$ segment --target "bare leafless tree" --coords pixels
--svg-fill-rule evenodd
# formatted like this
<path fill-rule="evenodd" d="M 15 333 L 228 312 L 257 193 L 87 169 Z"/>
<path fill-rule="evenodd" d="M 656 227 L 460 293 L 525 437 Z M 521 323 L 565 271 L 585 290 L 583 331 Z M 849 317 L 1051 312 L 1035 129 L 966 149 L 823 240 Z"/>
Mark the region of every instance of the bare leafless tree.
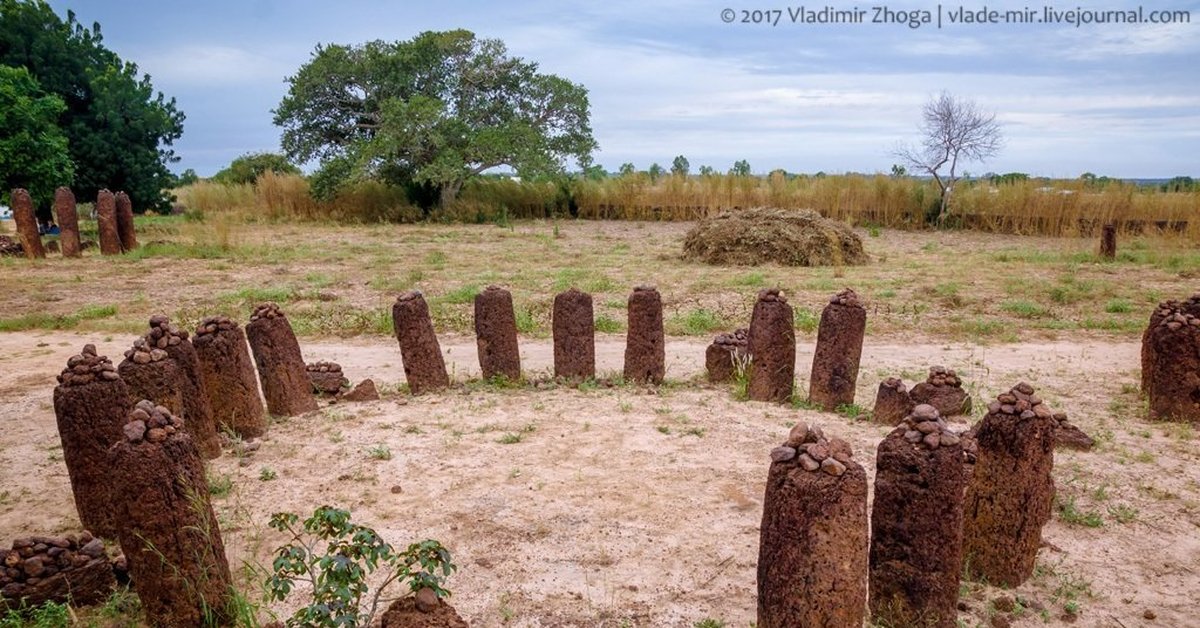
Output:
<path fill-rule="evenodd" d="M 899 145 L 893 153 L 914 171 L 930 175 L 938 186 L 941 194 L 938 223 L 942 225 L 949 214 L 951 194 L 958 177 L 958 167 L 963 163 L 982 162 L 998 153 L 1002 145 L 1001 129 L 994 113 L 981 111 L 973 101 L 959 99 L 945 91 L 924 104 L 919 130 L 922 137 L 918 145 Z"/>

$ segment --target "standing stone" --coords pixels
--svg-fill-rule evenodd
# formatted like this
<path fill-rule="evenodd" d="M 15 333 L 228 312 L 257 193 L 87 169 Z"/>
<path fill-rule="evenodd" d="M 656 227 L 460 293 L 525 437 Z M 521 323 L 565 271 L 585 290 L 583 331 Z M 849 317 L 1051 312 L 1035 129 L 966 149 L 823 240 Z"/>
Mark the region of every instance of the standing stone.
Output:
<path fill-rule="evenodd" d="M 845 289 L 832 297 L 824 309 L 821 316 L 810 378 L 809 401 L 831 411 L 842 405 L 853 404 L 866 324 L 866 311 L 853 290 Z"/>
<path fill-rule="evenodd" d="M 595 328 L 593 302 L 591 295 L 572 288 L 557 295 L 554 300 L 552 319 L 552 331 L 554 346 L 554 377 L 577 380 L 589 379 L 595 377 Z"/>
<path fill-rule="evenodd" d="M 115 195 L 115 212 L 119 238 L 122 252 L 128 252 L 137 248 L 138 244 L 136 238 L 133 212 L 130 198 L 125 192 L 121 191 Z"/>
<path fill-rule="evenodd" d="M 909 415 L 915 405 L 904 383 L 899 378 L 889 377 L 879 385 L 872 414 L 873 420 L 877 423 L 885 425 L 894 426 Z"/>
<path fill-rule="evenodd" d="M 102 255 L 117 255 L 121 253 L 121 242 L 116 213 L 115 199 L 112 193 L 106 189 L 101 189 L 98 194 L 95 207 L 100 251 Z"/>
<path fill-rule="evenodd" d="M 179 419 L 148 401 L 140 401 L 130 414 L 121 439 L 107 453 L 113 484 L 122 496 L 118 503 L 121 523 L 119 539 L 133 583 L 150 626 L 168 628 L 206 625 L 210 619 L 214 625 L 226 625 L 233 586 L 217 519 L 211 505 L 202 459 Z"/>
<path fill-rule="evenodd" d="M 969 414 L 973 405 L 971 398 L 962 385 L 962 381 L 953 369 L 948 369 L 942 366 L 935 366 L 930 368 L 930 372 L 926 382 L 918 383 L 909 394 L 915 404 L 926 404 L 934 406 L 944 418 Z"/>
<path fill-rule="evenodd" d="M 953 628 L 957 625 L 957 605 L 962 555 L 963 495 L 967 480 L 960 440 L 932 406 L 923 404 L 901 419 L 900 425 L 883 440 L 878 447 L 871 524 L 869 603 L 872 620 L 878 625 Z"/>
<path fill-rule="evenodd" d="M 64 457 L 78 514 L 83 527 L 95 534 L 107 538 L 114 538 L 117 532 L 112 505 L 110 469 L 106 457 L 107 449 L 120 438 L 131 399 L 125 383 L 121 380 L 116 368 L 106 356 L 97 356 L 95 346 L 85 345 L 80 354 L 69 358 L 66 367 L 58 377 L 58 386 L 54 389 L 53 401 Z"/>
<path fill-rule="evenodd" d="M 45 258 L 45 251 L 42 244 L 32 200 L 29 194 L 25 189 L 18 188 L 11 191 L 12 214 L 17 233 L 23 248 L 26 257 L 30 259 Z"/>
<path fill-rule="evenodd" d="M 1193 309 L 1190 304 L 1168 303 L 1160 307 L 1143 337 L 1142 367 L 1144 391 L 1149 401 L 1149 417 L 1154 420 L 1200 423 L 1200 316 L 1200 312 Z"/>
<path fill-rule="evenodd" d="M 1056 425 L 1052 412 L 1035 394 L 1032 386 L 1021 383 L 989 405 L 989 411 L 979 424 L 975 438 L 978 449 L 973 473 L 966 493 L 963 547 L 964 570 L 970 576 L 994 585 L 1015 588 L 1032 574 L 1041 539 L 1042 528 L 1050 518 L 1055 489 L 1052 475 L 1054 444 Z"/>
<path fill-rule="evenodd" d="M 520 358 L 514 307 L 511 292 L 494 285 L 489 285 L 485 290 L 475 296 L 474 303 L 474 322 L 477 339 L 477 349 L 483 379 L 502 377 L 511 382 L 519 381 L 521 377 Z"/>
<path fill-rule="evenodd" d="M 663 323 L 663 309 L 661 295 L 654 286 L 637 286 L 629 297 L 627 308 L 628 320 L 624 367 L 624 380 L 630 382 L 661 384 L 665 375 L 665 343 Z"/>
<path fill-rule="evenodd" d="M 794 387 L 795 351 L 795 337 L 792 308 L 778 289 L 764 289 L 759 292 L 757 301 L 753 309 L 747 345 L 752 358 L 747 390 L 749 398 L 753 400 L 786 403 L 792 399 Z"/>
<path fill-rule="evenodd" d="M 1150 388 L 1151 365 L 1155 363 L 1156 357 L 1154 345 L 1150 342 L 1151 332 L 1157 329 L 1163 320 L 1179 312 L 1196 317 L 1200 317 L 1200 293 L 1196 293 L 1188 299 L 1183 301 L 1170 300 L 1160 303 L 1151 314 L 1149 323 L 1142 336 L 1141 359 L 1142 368 L 1141 375 L 1141 387 L 1143 395 L 1147 395 Z"/>
<path fill-rule="evenodd" d="M 867 522 L 867 479 L 863 468 L 852 460 L 850 445 L 839 439 L 826 440 L 818 427 L 809 430 L 803 423 L 794 427 L 786 444 L 774 449 L 764 498 L 757 572 L 757 628 L 840 627 L 862 626 L 866 610 L 868 551 Z"/>
<path fill-rule="evenodd" d="M 744 373 L 748 367 L 751 358 L 748 349 L 748 330 L 743 328 L 730 333 L 718 334 L 706 350 L 706 368 L 708 381 L 712 383 L 725 383 L 733 381 L 739 373 Z"/>
<path fill-rule="evenodd" d="M 1116 239 L 1116 226 L 1110 223 L 1103 226 L 1100 248 L 1100 258 L 1107 260 L 1111 260 L 1115 259 L 1117 246 Z"/>
<path fill-rule="evenodd" d="M 243 438 L 259 437 L 266 432 L 266 422 L 255 373 L 255 368 L 249 353 L 245 336 L 237 323 L 225 316 L 207 317 L 196 330 L 193 343 L 199 360 L 200 371 L 216 425 L 221 429 L 228 430 Z"/>
<path fill-rule="evenodd" d="M 124 353 L 125 358 L 118 367 L 118 372 L 128 388 L 131 399 L 146 399 L 178 416 L 183 416 L 182 380 L 184 376 L 174 360 L 169 357 L 166 351 L 149 345 L 144 336 L 135 340 L 133 347 Z"/>
<path fill-rule="evenodd" d="M 293 416 L 317 410 L 318 405 L 312 393 L 312 387 L 297 339 L 285 315 L 275 303 L 263 303 L 255 308 L 246 327 L 246 332 L 255 361 L 268 412 L 277 416 Z"/>
<path fill-rule="evenodd" d="M 437 338 L 430 318 L 428 306 L 420 291 L 409 291 L 400 295 L 393 307 L 393 325 L 400 347 L 405 375 L 411 393 L 416 394 L 448 388 L 450 382 Z"/>
<path fill-rule="evenodd" d="M 71 190 L 67 187 L 60 187 L 55 190 L 54 205 L 54 211 L 60 231 L 59 240 L 63 257 L 76 258 L 81 256 L 81 245 L 76 200 Z"/>
<path fill-rule="evenodd" d="M 220 457 L 221 445 L 211 405 L 202 376 L 198 355 L 189 338 L 188 332 L 170 323 L 169 318 L 161 314 L 150 317 L 150 329 L 145 338 L 147 345 L 165 351 L 168 357 L 174 361 L 180 373 L 180 384 L 183 411 L 181 417 L 187 430 L 203 457 L 209 459 Z"/>

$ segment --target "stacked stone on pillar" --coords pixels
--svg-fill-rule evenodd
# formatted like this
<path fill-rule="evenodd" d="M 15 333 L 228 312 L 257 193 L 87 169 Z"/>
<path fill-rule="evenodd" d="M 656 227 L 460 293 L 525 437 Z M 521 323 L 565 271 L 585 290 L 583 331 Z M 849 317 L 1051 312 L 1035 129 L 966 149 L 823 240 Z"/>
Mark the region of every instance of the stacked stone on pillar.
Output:
<path fill-rule="evenodd" d="M 107 357 L 97 355 L 94 345 L 84 345 L 80 354 L 71 357 L 60 375 L 53 396 L 57 425 L 63 448 L 63 454 L 79 518 L 84 528 L 101 537 L 114 538 L 117 530 L 110 486 L 110 470 L 106 457 L 108 448 L 121 437 L 121 430 L 131 402 L 129 393 L 116 368 Z"/>
<path fill-rule="evenodd" d="M 108 189 L 101 189 L 98 194 L 95 206 L 100 251 L 102 255 L 119 255 L 122 250 L 116 212 L 116 208 L 114 195 Z"/>
<path fill-rule="evenodd" d="M 411 393 L 418 394 L 447 388 L 450 383 L 445 364 L 430 316 L 427 303 L 419 291 L 410 291 L 400 295 L 393 307 L 393 326 L 400 347 L 404 372 Z"/>
<path fill-rule="evenodd" d="M 200 367 L 200 376 L 211 407 L 214 421 L 218 429 L 227 430 L 243 438 L 259 437 L 266 432 L 265 415 L 253 364 L 244 334 L 236 322 L 225 316 L 206 317 L 197 329 L 193 341 Z"/>
<path fill-rule="evenodd" d="M 592 295 L 579 291 L 575 287 L 556 295 L 553 303 L 552 330 L 554 349 L 554 377 L 572 380 L 583 380 L 595 377 L 595 325 Z"/>
<path fill-rule="evenodd" d="M 747 343 L 749 352 L 752 356 L 747 388 L 748 397 L 753 400 L 783 403 L 790 402 L 794 391 L 795 337 L 792 308 L 778 289 L 764 289 L 759 292 L 752 314 Z"/>
<path fill-rule="evenodd" d="M 181 419 L 144 399 L 129 413 L 122 437 L 107 453 L 114 487 L 121 494 L 119 542 L 126 558 L 131 579 L 151 626 L 173 627 L 227 624 L 233 585 L 217 519 L 211 505 L 204 464 Z"/>
<path fill-rule="evenodd" d="M 42 243 L 32 198 L 25 189 L 18 188 L 11 191 L 12 214 L 18 236 L 25 256 L 30 259 L 38 259 L 46 257 Z"/>
<path fill-rule="evenodd" d="M 254 358 L 267 408 L 273 416 L 293 416 L 317 410 L 318 406 L 312 392 L 312 387 L 297 339 L 283 311 L 274 303 L 263 303 L 256 307 L 246 327 L 246 333 Z"/>
<path fill-rule="evenodd" d="M 146 399 L 178 416 L 183 416 L 183 402 L 182 389 L 183 373 L 174 360 L 170 358 L 166 351 L 148 343 L 146 336 L 135 340 L 132 348 L 124 352 L 125 359 L 118 365 L 118 373 L 127 386 L 132 399 Z"/>
<path fill-rule="evenodd" d="M 494 285 L 490 285 L 474 297 L 474 323 L 477 340 L 477 350 L 483 379 L 502 377 L 511 382 L 519 381 L 521 377 L 520 357 L 515 314 L 512 296 L 509 291 Z"/>
<path fill-rule="evenodd" d="M 306 371 L 314 394 L 325 396 L 338 396 L 344 389 L 348 388 L 349 382 L 344 375 L 341 365 L 327 360 L 306 364 Z"/>
<path fill-rule="evenodd" d="M 182 417 L 185 426 L 203 457 L 210 459 L 220 456 L 221 446 L 217 425 L 203 379 L 197 352 L 190 341 L 188 332 L 170 323 L 169 318 L 163 315 L 154 315 L 149 319 L 150 329 L 144 338 L 148 346 L 162 350 L 173 360 L 180 373 L 180 386 L 182 397 Z"/>
<path fill-rule="evenodd" d="M 879 385 L 872 413 L 872 417 L 875 422 L 880 424 L 894 426 L 907 417 L 916 405 L 910 395 L 907 388 L 901 379 L 893 377 L 889 377 Z"/>
<path fill-rule="evenodd" d="M 1150 419 L 1155 420 L 1200 423 L 1200 294 L 1184 302 L 1169 301 L 1160 305 L 1152 316 L 1150 325 L 1143 335 L 1142 364 L 1143 391 L 1148 401 Z"/>
<path fill-rule="evenodd" d="M 957 606 L 962 555 L 963 494 L 968 477 L 963 467 L 963 453 L 959 436 L 952 432 L 933 406 L 923 404 L 915 407 L 880 444 L 877 451 L 871 526 L 869 595 L 872 620 L 879 625 L 954 628 L 957 624 Z"/>
<path fill-rule="evenodd" d="M 740 372 L 744 372 L 749 366 L 751 358 L 748 349 L 748 330 L 743 328 L 729 333 L 723 333 L 716 336 L 706 351 L 706 368 L 708 381 L 712 383 L 724 383 L 733 381 Z"/>
<path fill-rule="evenodd" d="M 665 375 L 665 338 L 663 324 L 663 308 L 661 295 L 654 286 L 637 286 L 629 297 L 627 307 L 628 323 L 623 375 L 626 382 L 661 384 Z"/>
<path fill-rule="evenodd" d="M 71 190 L 67 187 L 60 187 L 55 190 L 54 203 L 54 211 L 60 231 L 59 241 L 63 257 L 70 258 L 76 258 L 81 256 L 81 243 L 76 200 Z"/>
<path fill-rule="evenodd" d="M 969 576 L 995 585 L 1013 588 L 1019 585 L 1032 574 L 1041 539 L 1042 528 L 1050 518 L 1055 489 L 1052 473 L 1056 423 L 1052 412 L 1026 383 L 1021 383 L 988 405 L 988 412 L 977 427 L 975 437 L 977 449 L 975 466 L 967 489 L 964 509 L 963 568 Z"/>
<path fill-rule="evenodd" d="M 119 241 L 123 252 L 128 252 L 137 248 L 138 244 L 136 238 L 134 219 L 130 197 L 124 191 L 118 191 L 114 197 L 115 211 Z"/>
<path fill-rule="evenodd" d="M 915 404 L 928 404 L 936 407 L 943 418 L 969 414 L 973 405 L 970 397 L 962 385 L 962 381 L 953 369 L 948 369 L 942 366 L 932 366 L 927 381 L 918 384 L 911 390 L 910 395 Z"/>
<path fill-rule="evenodd" d="M 1116 226 L 1111 223 L 1103 225 L 1100 247 L 1100 258 L 1107 260 L 1111 260 L 1115 259 L 1117 246 L 1116 237 L 1117 237 Z"/>
<path fill-rule="evenodd" d="M 810 429 L 802 423 L 793 428 L 785 444 L 772 450 L 764 499 L 757 572 L 757 627 L 762 628 L 793 628 L 803 626 L 849 627 L 862 625 L 866 611 L 868 554 L 867 517 L 867 481 L 864 469 L 852 460 L 850 445 L 841 439 L 826 439 L 819 428 Z"/>
<path fill-rule="evenodd" d="M 82 607 L 104 603 L 116 588 L 113 567 L 106 554 L 103 541 L 86 531 L 80 534 L 26 536 L 13 540 L 10 550 L 0 550 L 0 611 L 39 607 L 49 602 Z"/>
<path fill-rule="evenodd" d="M 866 324 L 866 312 L 854 290 L 845 289 L 830 298 L 829 304 L 822 310 L 809 384 L 809 401 L 831 412 L 840 406 L 853 404 Z"/>

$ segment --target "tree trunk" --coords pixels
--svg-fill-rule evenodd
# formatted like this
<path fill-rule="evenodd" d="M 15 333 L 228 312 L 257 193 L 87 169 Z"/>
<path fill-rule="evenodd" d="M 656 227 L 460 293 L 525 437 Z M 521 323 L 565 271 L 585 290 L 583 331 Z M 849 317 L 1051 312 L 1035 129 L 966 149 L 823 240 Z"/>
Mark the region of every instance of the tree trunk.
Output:
<path fill-rule="evenodd" d="M 440 199 L 439 203 L 440 207 L 445 208 L 456 200 L 458 194 L 462 188 L 463 182 L 461 181 L 455 181 L 442 185 L 440 193 Z"/>

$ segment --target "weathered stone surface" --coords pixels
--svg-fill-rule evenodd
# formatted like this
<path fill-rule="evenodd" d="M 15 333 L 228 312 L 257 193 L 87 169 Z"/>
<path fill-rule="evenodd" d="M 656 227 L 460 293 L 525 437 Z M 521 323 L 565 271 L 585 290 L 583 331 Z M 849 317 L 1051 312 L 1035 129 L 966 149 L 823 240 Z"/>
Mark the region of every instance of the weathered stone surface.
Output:
<path fill-rule="evenodd" d="M 757 578 L 758 593 L 757 626 L 761 628 L 793 628 L 803 626 L 849 627 L 862 625 L 866 608 L 868 551 L 867 528 L 867 481 L 864 469 L 852 460 L 849 444 L 837 439 L 826 440 L 819 429 L 806 429 L 798 444 L 804 453 L 789 459 L 773 462 L 769 470 L 763 508 Z M 796 442 L 798 427 L 789 436 L 788 443 Z M 818 463 L 813 455 L 823 458 Z"/>
<path fill-rule="evenodd" d="M 909 394 L 907 387 L 899 378 L 890 377 L 879 384 L 872 415 L 874 422 L 885 425 L 895 425 L 904 419 L 916 405 Z"/>
<path fill-rule="evenodd" d="M 117 255 L 121 253 L 121 242 L 116 212 L 115 197 L 108 189 L 99 190 L 95 206 L 100 250 L 102 255 Z"/>
<path fill-rule="evenodd" d="M 76 258 L 81 256 L 81 244 L 76 200 L 70 189 L 66 187 L 60 187 L 55 190 L 54 203 L 54 213 L 60 230 L 59 241 L 61 248 L 61 254 L 66 258 Z"/>
<path fill-rule="evenodd" d="M 591 295 L 572 288 L 555 296 L 553 307 L 552 328 L 554 347 L 554 373 L 556 377 L 574 380 L 583 380 L 595 377 L 595 330 L 593 304 Z"/>
<path fill-rule="evenodd" d="M 136 238 L 135 228 L 131 200 L 125 192 L 119 191 L 115 196 L 114 201 L 117 226 L 122 252 L 128 252 L 137 248 L 138 244 Z"/>
<path fill-rule="evenodd" d="M 1078 427 L 1069 422 L 1066 413 L 1053 413 L 1053 417 L 1056 423 L 1055 438 L 1055 448 L 1060 449 L 1072 449 L 1082 451 L 1090 451 L 1095 444 L 1095 440 Z"/>
<path fill-rule="evenodd" d="M 263 303 L 256 307 L 246 327 L 246 333 L 254 358 L 268 412 L 277 416 L 293 416 L 315 411 L 318 407 L 297 339 L 283 311 L 275 303 Z"/>
<path fill-rule="evenodd" d="M 730 333 L 719 334 L 706 350 L 706 369 L 708 381 L 712 383 L 724 383 L 733 381 L 740 370 L 749 368 L 750 355 L 748 349 L 748 329 L 738 329 Z"/>
<path fill-rule="evenodd" d="M 29 193 L 25 189 L 18 188 L 11 191 L 12 215 L 18 237 L 22 245 L 22 249 L 26 257 L 30 259 L 45 258 L 45 252 L 38 229 L 38 225 L 33 202 Z"/>
<path fill-rule="evenodd" d="M 661 383 L 665 375 L 665 341 L 663 323 L 663 308 L 661 294 L 653 286 L 640 286 L 635 288 L 628 300 L 628 320 L 624 367 L 624 379 L 628 382 L 635 382 L 655 384 Z"/>
<path fill-rule="evenodd" d="M 266 432 L 266 419 L 253 364 L 244 334 L 236 322 L 225 316 L 207 317 L 197 329 L 193 341 L 199 362 L 201 376 L 216 425 L 221 429 L 228 430 L 243 438 L 254 438 Z"/>
<path fill-rule="evenodd" d="M 327 361 L 320 361 L 306 364 L 306 371 L 314 393 L 320 395 L 327 395 L 334 396 L 339 394 L 350 384 L 345 376 L 340 365 L 336 363 Z"/>
<path fill-rule="evenodd" d="M 86 345 L 79 354 L 69 359 L 66 367 L 58 377 L 59 384 L 54 390 L 53 399 L 58 429 L 63 448 L 63 454 L 80 520 L 85 529 L 105 538 L 114 538 L 117 531 L 112 502 L 110 471 L 106 458 L 108 448 L 122 437 L 122 430 L 131 400 L 126 384 L 121 380 L 114 365 L 104 356 L 97 355 L 94 345 Z"/>
<path fill-rule="evenodd" d="M 70 534 L 62 536 L 39 536 L 25 537 L 14 540 L 10 550 L 0 550 L 0 611 L 7 609 L 33 608 L 51 602 L 79 607 L 104 603 L 116 587 L 113 569 L 105 553 L 103 542 L 85 531 L 81 534 Z"/>
<path fill-rule="evenodd" d="M 340 400 L 350 402 L 355 402 L 376 401 L 380 399 L 379 393 L 372 379 L 364 379 L 350 391 L 341 396 Z"/>
<path fill-rule="evenodd" d="M 820 322 L 810 378 L 809 401 L 831 411 L 842 405 L 853 404 L 866 324 L 866 311 L 853 290 L 846 289 L 833 296 L 823 310 Z"/>
<path fill-rule="evenodd" d="M 972 407 L 972 402 L 967 392 L 963 389 L 961 380 L 953 369 L 948 369 L 942 366 L 935 366 L 930 368 L 930 373 L 926 381 L 915 385 L 910 392 L 910 397 L 915 404 L 927 404 L 936 408 L 942 417 L 946 418 L 969 414 Z"/>
<path fill-rule="evenodd" d="M 197 353 L 189 338 L 188 332 L 170 323 L 169 318 L 164 315 L 153 315 L 149 321 L 150 329 L 143 338 L 146 346 L 160 349 L 175 363 L 180 375 L 179 385 L 182 397 L 182 417 L 186 429 L 204 458 L 209 459 L 220 457 L 221 447 L 217 425 L 205 386 Z"/>
<path fill-rule="evenodd" d="M 1116 227 L 1113 223 L 1103 225 L 1100 246 L 1100 256 L 1102 259 L 1111 260 L 1115 259 L 1117 247 L 1116 237 L 1117 239 Z"/>
<path fill-rule="evenodd" d="M 1160 305 L 1152 315 L 1150 324 L 1143 335 L 1142 360 L 1143 391 L 1149 402 L 1150 419 L 1200 423 L 1200 293 L 1183 302 L 1168 301 Z"/>
<path fill-rule="evenodd" d="M 142 421 L 148 425 L 147 438 L 138 440 L 122 438 L 107 453 L 113 482 L 121 497 L 117 502 L 121 524 L 118 537 L 126 560 L 133 585 L 151 626 L 178 627 L 204 625 L 206 614 L 211 614 L 218 626 L 231 620 L 227 613 L 233 586 L 217 519 L 211 505 L 203 461 L 179 419 L 148 401 L 141 401 L 129 415 L 129 422 Z"/>
<path fill-rule="evenodd" d="M 760 291 L 752 315 L 748 338 L 748 349 L 753 358 L 751 363 L 747 390 L 749 398 L 753 400 L 786 403 L 790 401 L 794 390 L 795 340 L 792 308 L 778 289 L 765 289 Z"/>
<path fill-rule="evenodd" d="M 503 377 L 512 383 L 521 379 L 520 356 L 514 307 L 511 292 L 498 286 L 491 285 L 475 296 L 474 304 L 474 321 L 479 359 L 483 378 Z"/>
<path fill-rule="evenodd" d="M 974 438 L 978 449 L 964 507 L 964 531 L 963 550 L 964 570 L 972 577 L 1005 587 L 1016 587 L 1031 575 L 1041 541 L 1041 529 L 1050 518 L 1055 489 L 1052 473 L 1056 423 L 1051 414 L 1028 409 L 1042 405 L 1029 385 L 1023 383 L 1001 396 L 1000 402 L 1014 397 L 1017 402 L 1008 410 L 1009 404 L 987 414 L 980 423 Z"/>
<path fill-rule="evenodd" d="M 879 625 L 954 628 L 957 624 L 958 583 L 962 562 L 963 495 L 968 477 L 963 467 L 961 442 L 940 417 L 930 420 L 908 414 L 880 444 L 877 451 L 871 530 L 869 595 L 872 620 Z M 905 436 L 933 423 L 932 430 L 915 444 Z"/>
<path fill-rule="evenodd" d="M 400 346 L 404 371 L 411 392 L 416 395 L 449 387 L 449 380 L 441 350 L 430 317 L 427 303 L 419 291 L 410 291 L 400 295 L 393 307 L 393 319 L 394 329 Z"/>

